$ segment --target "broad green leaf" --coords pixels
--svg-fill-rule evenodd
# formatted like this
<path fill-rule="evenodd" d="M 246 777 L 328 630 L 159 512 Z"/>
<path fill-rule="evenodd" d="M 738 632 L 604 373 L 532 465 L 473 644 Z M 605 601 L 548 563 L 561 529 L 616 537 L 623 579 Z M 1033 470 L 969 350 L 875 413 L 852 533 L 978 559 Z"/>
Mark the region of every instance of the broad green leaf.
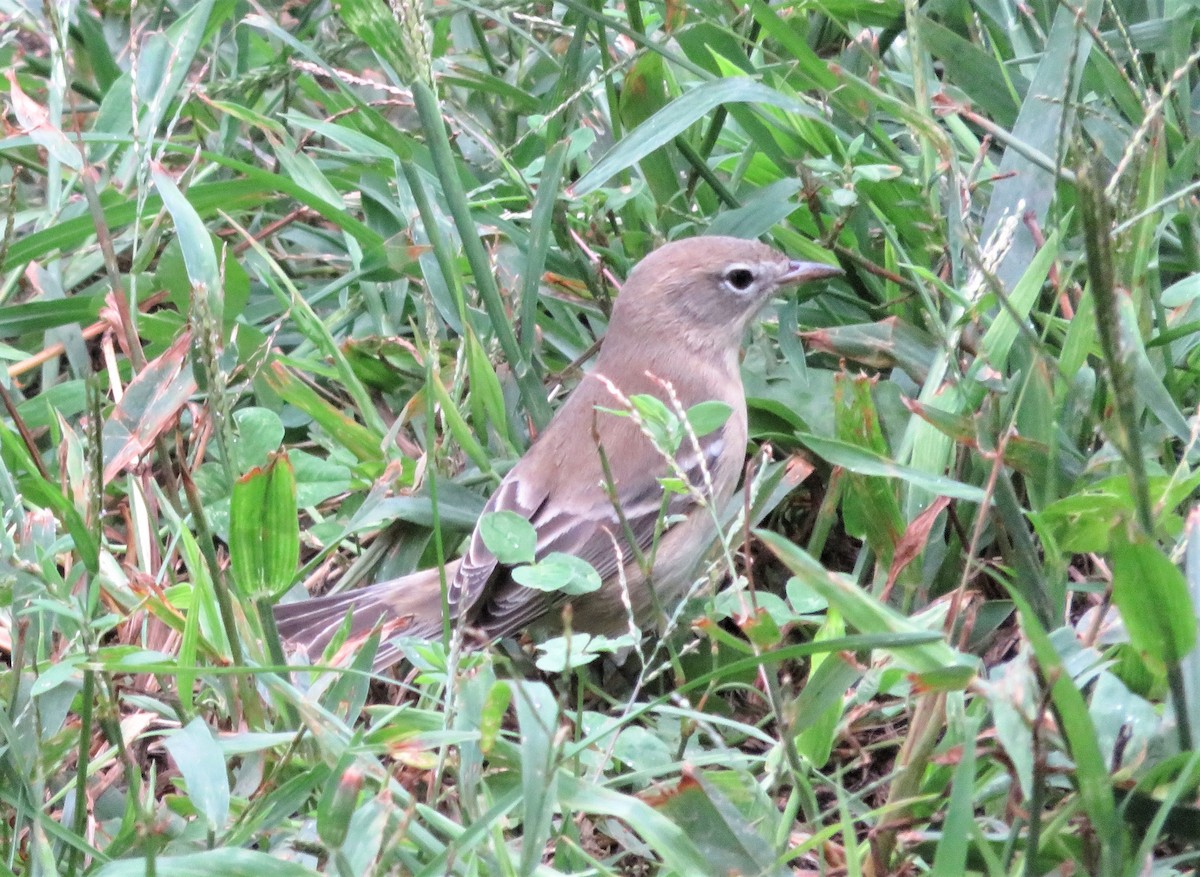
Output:
<path fill-rule="evenodd" d="M 205 817 L 211 832 L 223 831 L 229 816 L 230 792 L 224 756 L 216 742 L 212 732 L 202 719 L 197 717 L 176 733 L 166 738 L 164 744 L 178 766 L 186 784 L 188 798 Z"/>
<path fill-rule="evenodd" d="M 336 781 L 327 785 L 318 805 L 316 822 L 318 835 L 327 846 L 335 849 L 343 845 L 349 832 L 351 819 L 357 806 L 364 783 L 364 775 L 360 769 L 352 765 L 348 752 L 342 759 L 335 771 Z"/>
<path fill-rule="evenodd" d="M 1096 732 L 1082 694 L 1065 666 L 1051 638 L 1041 626 L 1033 609 L 1017 589 L 1010 589 L 1010 594 L 1017 607 L 1023 630 L 1028 638 L 1041 676 L 1046 682 L 1075 767 L 1071 779 L 1079 791 L 1082 804 L 1101 840 L 1102 854 L 1107 861 L 1115 862 L 1116 849 L 1122 838 L 1108 770 L 1099 749 Z"/>
<path fill-rule="evenodd" d="M 1063 114 L 1073 112 L 1083 70 L 1093 46 L 1090 28 L 1096 28 L 1103 5 L 1097 0 L 1088 0 L 1076 9 L 1056 8 L 1052 25 L 1046 39 L 1047 50 L 1041 56 L 1011 132 L 1005 136 L 1005 153 L 998 170 L 1001 178 L 1012 176 L 997 187 L 988 204 L 980 236 L 983 242 L 990 241 L 1005 222 L 1027 216 L 1043 224 L 1056 190 L 1053 168 L 1058 157 L 1060 132 L 1065 131 Z M 1035 255 L 1035 244 L 1031 234 L 1023 229 L 1017 233 L 994 274 L 1005 289 L 1013 289 Z"/>
<path fill-rule="evenodd" d="M 635 129 L 662 110 L 669 100 L 663 57 L 654 53 L 644 53 L 636 57 L 624 78 L 619 107 L 621 123 L 627 129 Z M 657 204 L 668 204 L 678 190 L 679 178 L 670 153 L 665 147 L 670 140 L 666 139 L 636 159 L 642 174 Z"/>
<path fill-rule="evenodd" d="M 732 410 L 728 404 L 717 401 L 709 401 L 696 404 L 687 410 L 686 414 L 688 422 L 697 436 L 702 437 L 714 432 L 723 427 L 730 417 Z"/>
<path fill-rule="evenodd" d="M 834 654 L 813 655 L 808 678 L 791 708 L 792 716 L 789 726 L 795 737 L 795 747 L 817 768 L 824 766 L 829 760 L 850 692 L 863 675 L 862 669 L 854 663 Z M 844 637 L 845 625 L 840 613 L 831 610 L 813 638 L 817 642 Z"/>
<path fill-rule="evenodd" d="M 159 165 L 152 169 L 152 178 L 166 208 L 170 212 L 191 285 L 193 297 L 200 297 L 216 325 L 221 325 L 223 318 L 222 280 L 217 255 L 208 231 L 197 212 L 169 175 Z"/>
<path fill-rule="evenodd" d="M 821 437 L 808 433 L 800 433 L 797 437 L 815 453 L 830 463 L 860 474 L 897 478 L 934 494 L 972 502 L 981 502 L 985 495 L 982 489 L 956 481 L 946 476 L 932 475 L 897 463 L 879 455 L 843 442 Z"/>
<path fill-rule="evenodd" d="M 728 797 L 701 773 L 688 770 L 676 788 L 658 796 L 653 805 L 689 835 L 708 862 L 708 874 L 751 874 L 778 877 L 791 873 L 778 861 L 776 852 L 761 832 L 761 827 L 753 823 L 735 807 Z"/>
<path fill-rule="evenodd" d="M 551 825 L 559 807 L 556 785 L 560 773 L 556 768 L 559 755 L 556 738 L 559 722 L 558 706 L 555 696 L 545 684 L 522 681 L 510 683 L 520 732 L 520 757 L 522 836 L 521 853 L 522 873 L 533 873 L 543 854 L 544 845 L 550 834 Z"/>
<path fill-rule="evenodd" d="M 362 463 L 379 465 L 383 464 L 382 438 L 357 422 L 350 416 L 336 409 L 310 387 L 298 379 L 281 362 L 272 362 L 262 373 L 262 377 L 275 392 L 311 417 L 331 435 L 335 436 Z"/>
<path fill-rule="evenodd" d="M 230 508 L 230 557 L 236 581 L 243 594 L 253 599 L 282 595 L 294 581 L 299 561 L 300 535 L 297 511 L 295 474 L 286 455 L 280 454 L 271 458 L 264 469 L 255 468 L 234 483 Z"/>
<path fill-rule="evenodd" d="M 1187 276 L 1164 289 L 1160 299 L 1162 304 L 1167 307 L 1181 307 L 1200 297 L 1200 273 Z"/>
<path fill-rule="evenodd" d="M 946 820 L 934 860 L 931 877 L 959 877 L 967 872 L 968 853 L 971 845 L 969 840 L 971 827 L 975 824 L 976 790 L 977 783 L 974 741 L 979 731 L 979 719 L 963 717 L 961 724 L 961 737 L 966 743 L 962 748 L 962 756 L 955 768 L 949 805 L 946 811 Z"/>
<path fill-rule="evenodd" d="M 759 238 L 768 233 L 795 212 L 796 200 L 802 183 L 797 179 L 783 179 L 764 187 L 745 199 L 743 206 L 727 209 L 716 215 L 705 231 L 710 235 L 725 235 L 747 239 Z"/>
<path fill-rule="evenodd" d="M 845 576 L 828 571 L 804 551 L 779 535 L 765 530 L 756 530 L 756 534 L 794 574 L 825 599 L 844 616 L 847 623 L 864 634 L 914 634 L 922 632 L 921 627 L 912 620 L 877 600 Z M 943 641 L 891 651 L 896 663 L 914 674 L 929 687 L 951 690 L 966 687 L 976 674 L 978 661 L 958 652 Z"/>
<path fill-rule="evenodd" d="M 263 512 L 269 477 L 262 470 L 255 468 L 240 478 L 233 485 L 230 503 L 230 522 L 229 529 L 230 563 L 235 586 L 245 595 L 252 599 L 265 594 L 262 530 Z"/>
<path fill-rule="evenodd" d="M 630 167 L 683 132 L 718 106 L 733 103 L 763 104 L 776 107 L 805 118 L 817 118 L 817 112 L 809 105 L 750 78 L 730 78 L 701 84 L 684 93 L 626 135 L 581 178 L 567 189 L 571 198 L 583 198 L 607 183 L 613 176 Z"/>
<path fill-rule="evenodd" d="M 296 862 L 285 860 L 264 852 L 234 847 L 225 847 L 198 853 L 172 856 L 159 856 L 154 859 L 155 874 L 161 877 L 212 877 L 215 873 L 227 877 L 316 877 L 317 872 Z M 146 859 L 138 857 L 111 861 L 92 872 L 98 877 L 147 877 Z"/>
<path fill-rule="evenodd" d="M 561 805 L 579 812 L 616 818 L 632 827 L 674 873 L 682 875 L 704 875 L 710 873 L 710 861 L 698 848 L 695 840 L 684 827 L 642 800 L 609 788 L 603 785 L 561 772 L 557 779 L 557 788 Z"/>
<path fill-rule="evenodd" d="M 541 560 L 526 566 L 519 566 L 512 570 L 512 578 L 523 586 L 542 591 L 563 593 L 574 596 L 598 590 L 602 583 L 597 571 L 586 561 L 574 556 L 560 552 L 552 552 Z"/>
<path fill-rule="evenodd" d="M 538 643 L 537 649 L 540 654 L 536 661 L 536 665 L 542 672 L 559 674 L 587 664 L 606 654 L 612 654 L 623 649 L 627 649 L 637 644 L 630 635 L 615 638 L 576 632 L 568 636 L 555 637 Z"/>
<path fill-rule="evenodd" d="M 994 53 L 963 37 L 924 14 L 917 18 L 920 35 L 931 55 L 943 65 L 955 87 L 961 90 L 992 120 L 1005 127 L 1011 127 L 1017 116 L 1019 95 L 1014 92 L 1014 76 L 1019 79 L 1020 88 L 1027 88 L 1027 83 L 999 61 Z"/>
<path fill-rule="evenodd" d="M 923 382 L 927 376 L 929 365 L 940 352 L 935 338 L 925 331 L 916 328 L 896 317 L 890 317 L 874 323 L 837 325 L 800 333 L 810 350 L 826 352 L 879 369 L 898 367 L 904 370 L 914 381 Z"/>
<path fill-rule="evenodd" d="M 391 808 L 379 799 L 369 799 L 361 804 L 352 814 L 343 848 L 349 874 L 366 874 L 377 860 L 385 839 L 389 822 L 393 815 Z"/>
<path fill-rule="evenodd" d="M 896 494 L 898 486 L 891 479 L 850 470 L 847 480 L 848 490 L 843 496 L 842 509 L 848 533 L 858 536 L 865 535 L 866 541 L 877 554 L 883 566 L 890 566 L 897 545 L 905 532 L 905 523 Z M 836 379 L 833 403 L 837 438 L 848 445 L 883 459 L 888 451 L 871 392 L 874 381 L 864 377 L 853 377 L 842 374 Z"/>
<path fill-rule="evenodd" d="M 1058 233 L 1054 233 L 1039 249 L 1006 298 L 1007 307 L 1001 307 L 983 337 L 980 348 L 989 365 L 998 372 L 1005 373 L 1011 349 L 1019 333 L 1020 326 L 1025 326 L 1029 312 L 1041 292 L 1047 276 L 1059 252 Z"/>
<path fill-rule="evenodd" d="M 1125 526 L 1115 530 L 1112 575 L 1113 600 L 1120 612 L 1133 646 L 1143 653 L 1168 665 L 1176 664 L 1195 647 L 1197 638 L 1197 611 L 1192 602 L 1183 574 L 1158 546 L 1141 536 L 1128 537 Z"/>
<path fill-rule="evenodd" d="M 487 512 L 479 519 L 478 530 L 485 545 L 502 565 L 530 564 L 534 559 L 534 553 L 537 543 L 537 532 L 527 518 L 508 510 Z"/>
<path fill-rule="evenodd" d="M 16 337 L 27 333 L 46 331 L 61 325 L 93 322 L 98 317 L 100 308 L 103 303 L 102 295 L 86 296 L 81 295 L 65 299 L 29 301 L 0 307 L 0 337 Z"/>

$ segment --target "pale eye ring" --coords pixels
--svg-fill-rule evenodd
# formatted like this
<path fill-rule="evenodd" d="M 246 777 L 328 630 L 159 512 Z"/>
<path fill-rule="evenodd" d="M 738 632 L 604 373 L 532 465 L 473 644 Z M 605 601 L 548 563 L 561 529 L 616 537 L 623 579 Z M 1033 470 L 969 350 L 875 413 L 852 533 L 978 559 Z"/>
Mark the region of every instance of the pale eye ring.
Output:
<path fill-rule="evenodd" d="M 729 286 L 736 291 L 741 292 L 747 291 L 752 285 L 755 279 L 755 275 L 749 268 L 742 266 L 738 266 L 729 269 L 726 273 L 724 279 Z"/>

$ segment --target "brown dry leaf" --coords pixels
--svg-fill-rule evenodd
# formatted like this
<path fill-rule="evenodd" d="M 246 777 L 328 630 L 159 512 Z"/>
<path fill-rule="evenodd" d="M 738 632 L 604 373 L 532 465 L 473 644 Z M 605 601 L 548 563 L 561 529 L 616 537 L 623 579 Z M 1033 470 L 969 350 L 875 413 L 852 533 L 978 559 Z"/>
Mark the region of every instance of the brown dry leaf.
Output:
<path fill-rule="evenodd" d="M 142 370 L 127 386 L 123 396 L 104 425 L 102 439 L 104 465 L 103 480 L 106 485 L 121 471 L 141 457 L 153 444 L 156 438 L 173 423 L 197 387 L 187 355 L 191 334 L 185 331 L 171 346 Z"/>
<path fill-rule="evenodd" d="M 49 111 L 25 94 L 18 83 L 15 67 L 10 67 L 6 72 L 10 87 L 10 95 L 11 105 L 22 131 L 30 137 L 33 141 L 46 150 L 50 157 L 74 171 L 80 171 L 83 167 L 83 157 L 78 147 L 66 136 L 64 132 L 51 123 Z"/>
<path fill-rule="evenodd" d="M 909 524 L 896 546 L 882 599 L 886 599 L 899 575 L 921 552 L 927 543 L 930 532 L 937 517 L 949 504 L 949 497 L 941 496 L 936 498 L 931 505 Z"/>
<path fill-rule="evenodd" d="M 813 472 L 815 468 L 811 461 L 805 456 L 798 454 L 793 454 L 787 459 L 785 477 L 787 484 L 791 487 L 797 486 L 808 478 Z"/>

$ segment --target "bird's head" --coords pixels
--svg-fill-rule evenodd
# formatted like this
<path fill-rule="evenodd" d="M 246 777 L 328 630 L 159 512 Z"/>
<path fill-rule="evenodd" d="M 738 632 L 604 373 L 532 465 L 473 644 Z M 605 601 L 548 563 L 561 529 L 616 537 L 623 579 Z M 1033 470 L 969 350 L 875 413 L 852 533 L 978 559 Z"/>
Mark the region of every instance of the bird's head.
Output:
<path fill-rule="evenodd" d="M 615 304 L 609 333 L 644 338 L 650 333 L 661 343 L 684 343 L 697 347 L 736 348 L 750 319 L 778 291 L 789 286 L 842 273 L 838 268 L 825 264 L 795 260 L 760 242 L 720 236 L 691 238 L 666 244 L 643 259 L 630 274 Z"/>

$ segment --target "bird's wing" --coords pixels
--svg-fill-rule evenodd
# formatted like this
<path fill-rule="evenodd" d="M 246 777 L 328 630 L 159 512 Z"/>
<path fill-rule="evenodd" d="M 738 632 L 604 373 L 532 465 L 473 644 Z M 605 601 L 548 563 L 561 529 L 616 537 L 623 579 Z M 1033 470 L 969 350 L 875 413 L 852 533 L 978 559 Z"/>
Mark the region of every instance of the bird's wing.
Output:
<path fill-rule="evenodd" d="M 618 564 L 633 561 L 629 535 L 639 551 L 649 549 L 661 516 L 668 528 L 675 516 L 688 514 L 707 495 L 705 471 L 711 473 L 717 461 L 725 450 L 725 439 L 719 431 L 699 440 L 699 448 L 680 452 L 676 459 L 677 469 L 672 469 L 660 456 L 658 469 L 633 474 L 624 481 L 617 479 L 620 512 L 629 528 L 627 534 L 610 498 L 598 489 L 595 501 L 586 509 L 555 508 L 547 504 L 533 521 L 538 533 L 537 558 L 554 552 L 563 552 L 583 559 L 594 567 L 602 579 L 607 579 L 617 571 Z M 668 494 L 665 506 L 662 479 L 686 480 L 686 487 L 681 491 Z M 620 558 L 614 544 L 614 538 L 620 547 Z"/>
<path fill-rule="evenodd" d="M 699 448 L 681 450 L 677 457 L 678 473 L 657 456 L 660 466 L 652 471 L 628 471 L 616 476 L 621 510 L 628 532 L 598 480 L 592 490 L 574 491 L 571 496 L 542 494 L 535 508 L 527 498 L 525 504 L 514 504 L 521 490 L 503 484 L 489 504 L 489 511 L 507 509 L 526 516 L 537 530 L 536 559 L 561 551 L 582 559 L 594 567 L 603 581 L 612 578 L 619 566 L 635 560 L 629 537 L 640 553 L 649 549 L 662 516 L 664 531 L 672 526 L 676 517 L 690 513 L 707 494 L 705 470 L 710 473 L 727 446 L 722 430 L 699 439 Z M 470 587 L 480 588 L 472 593 L 482 598 L 475 613 L 476 622 L 491 634 L 501 636 L 516 632 L 566 600 L 565 596 L 523 587 L 507 576 L 492 577 L 498 564 L 483 545 L 477 529 L 459 575 L 472 574 Z M 664 490 L 659 477 L 681 477 L 692 488 L 669 494 L 664 507 Z M 482 553 L 473 564 L 470 559 L 477 547 L 490 558 L 490 565 L 483 562 Z"/>
<path fill-rule="evenodd" d="M 471 537 L 454 580 L 448 585 L 448 600 L 452 617 L 464 614 L 470 617 L 474 606 L 484 599 L 498 571 L 504 569 L 482 539 L 481 528 L 477 525 Z M 501 483 L 484 507 L 483 515 L 503 511 L 513 512 L 533 522 L 550 497 L 549 485 L 541 483 L 536 479 L 522 476 L 532 467 L 517 465 Z"/>

